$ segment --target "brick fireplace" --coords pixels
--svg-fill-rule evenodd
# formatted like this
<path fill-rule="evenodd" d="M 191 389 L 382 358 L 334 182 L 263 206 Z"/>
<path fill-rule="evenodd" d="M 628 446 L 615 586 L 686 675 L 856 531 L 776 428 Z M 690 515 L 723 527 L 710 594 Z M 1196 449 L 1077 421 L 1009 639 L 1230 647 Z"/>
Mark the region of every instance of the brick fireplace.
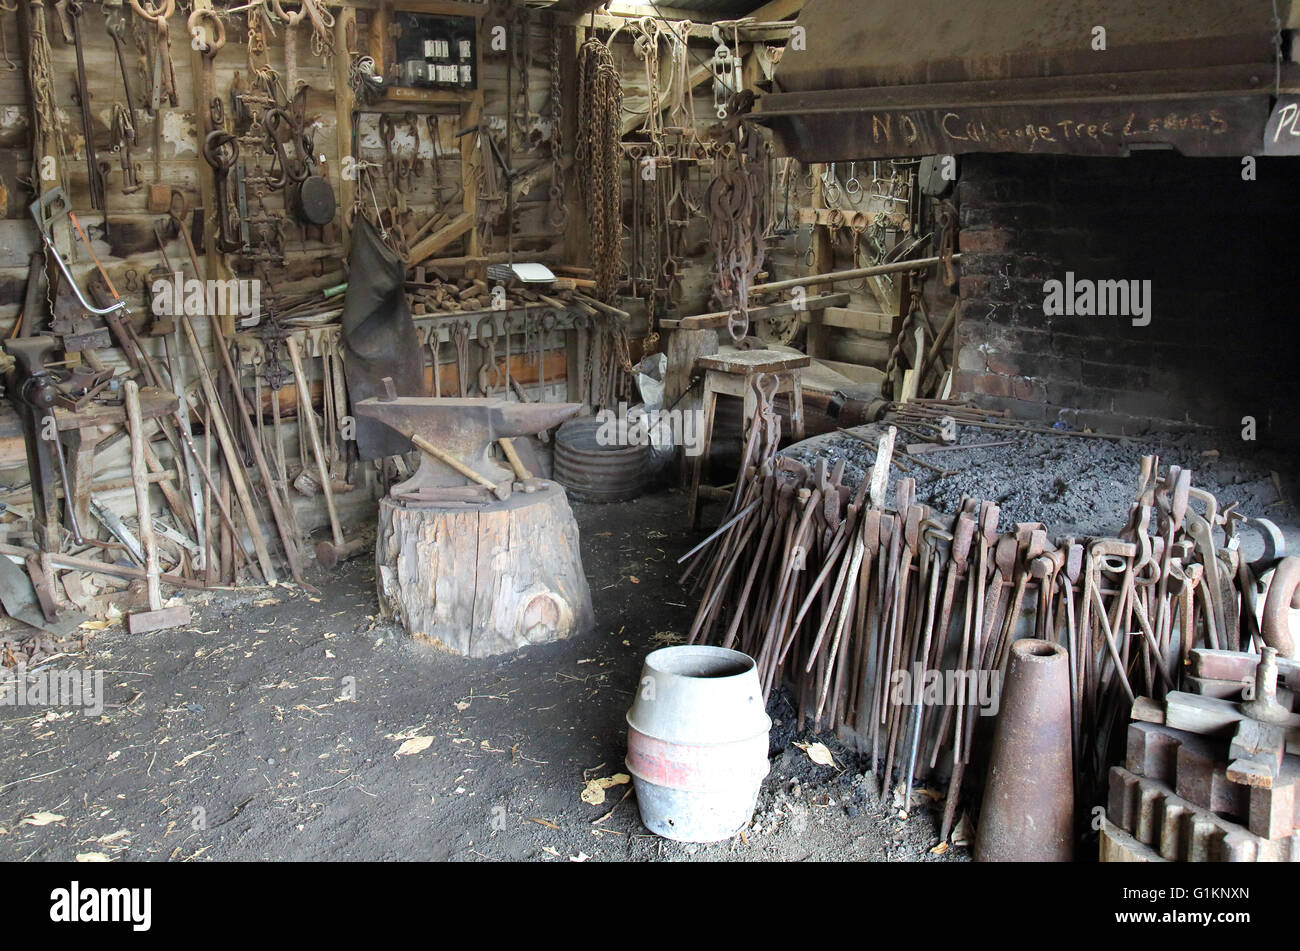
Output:
<path fill-rule="evenodd" d="M 1137 152 L 1127 158 L 982 154 L 963 155 L 956 195 L 960 211 L 961 305 L 953 391 L 1023 418 L 1132 434 L 1152 428 L 1215 428 L 1241 437 L 1243 417 L 1255 417 L 1259 444 L 1300 444 L 1300 213 L 1300 164 L 1290 158 L 1257 159 L 1253 180 L 1244 180 L 1242 159 L 1188 158 L 1171 151 Z M 1067 281 L 1067 272 L 1078 286 L 1087 281 L 1150 281 L 1149 322 L 1124 316 L 1045 314 L 1045 281 Z"/>

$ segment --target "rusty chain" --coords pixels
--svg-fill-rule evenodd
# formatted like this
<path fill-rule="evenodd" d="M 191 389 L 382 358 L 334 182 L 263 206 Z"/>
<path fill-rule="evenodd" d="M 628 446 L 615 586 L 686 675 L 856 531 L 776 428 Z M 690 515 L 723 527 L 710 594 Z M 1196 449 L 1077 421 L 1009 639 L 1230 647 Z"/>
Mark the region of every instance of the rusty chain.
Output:
<path fill-rule="evenodd" d="M 579 124 L 575 155 L 579 184 L 587 208 L 597 297 L 604 302 L 613 298 L 620 278 L 623 262 L 622 247 L 620 141 L 623 94 L 620 74 L 609 47 L 593 37 L 582 46 L 579 58 L 579 87 L 578 92 Z"/>

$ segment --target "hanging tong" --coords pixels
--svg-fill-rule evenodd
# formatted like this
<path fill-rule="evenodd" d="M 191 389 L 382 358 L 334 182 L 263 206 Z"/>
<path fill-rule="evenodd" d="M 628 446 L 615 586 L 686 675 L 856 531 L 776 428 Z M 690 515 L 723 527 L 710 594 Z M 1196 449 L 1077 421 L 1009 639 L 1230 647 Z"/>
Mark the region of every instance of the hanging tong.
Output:
<path fill-rule="evenodd" d="M 114 303 L 104 308 L 97 307 L 89 302 L 69 270 L 53 239 L 53 227 L 65 217 L 71 221 L 78 235 L 111 289 L 111 285 L 73 211 L 61 186 L 57 186 L 47 191 L 38 197 L 29 207 L 45 247 L 52 254 L 64 278 L 71 287 L 80 305 L 93 315 L 105 316 L 126 308 L 125 302 L 113 289 Z"/>

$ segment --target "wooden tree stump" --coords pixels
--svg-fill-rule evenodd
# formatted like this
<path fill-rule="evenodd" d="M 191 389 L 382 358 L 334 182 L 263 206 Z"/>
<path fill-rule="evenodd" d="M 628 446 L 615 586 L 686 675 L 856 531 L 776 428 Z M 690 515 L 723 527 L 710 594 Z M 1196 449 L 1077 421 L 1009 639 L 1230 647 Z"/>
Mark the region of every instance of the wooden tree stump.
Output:
<path fill-rule="evenodd" d="M 376 549 L 378 596 L 383 616 L 395 618 L 413 637 L 474 658 L 512 651 L 531 644 L 546 643 L 589 630 L 594 622 L 589 588 L 581 563 L 578 530 L 562 487 L 553 483 L 531 494 L 515 491 L 508 500 L 483 504 L 410 503 L 381 498 Z"/>

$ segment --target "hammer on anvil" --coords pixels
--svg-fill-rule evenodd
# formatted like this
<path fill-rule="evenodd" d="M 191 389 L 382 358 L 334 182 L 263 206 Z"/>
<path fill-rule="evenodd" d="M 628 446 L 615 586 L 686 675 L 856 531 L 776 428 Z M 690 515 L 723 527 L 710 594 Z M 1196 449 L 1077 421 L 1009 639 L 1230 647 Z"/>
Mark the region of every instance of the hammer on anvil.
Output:
<path fill-rule="evenodd" d="M 392 496 L 416 495 L 421 488 L 463 487 L 466 479 L 491 487 L 499 499 L 507 498 L 516 473 L 493 460 L 490 450 L 499 437 L 535 435 L 579 414 L 584 407 L 579 403 L 523 403 L 494 398 L 397 397 L 392 399 L 370 398 L 355 404 L 355 413 L 375 419 L 412 440 L 412 445 L 422 450 L 420 467 L 411 478 L 391 489 Z"/>

